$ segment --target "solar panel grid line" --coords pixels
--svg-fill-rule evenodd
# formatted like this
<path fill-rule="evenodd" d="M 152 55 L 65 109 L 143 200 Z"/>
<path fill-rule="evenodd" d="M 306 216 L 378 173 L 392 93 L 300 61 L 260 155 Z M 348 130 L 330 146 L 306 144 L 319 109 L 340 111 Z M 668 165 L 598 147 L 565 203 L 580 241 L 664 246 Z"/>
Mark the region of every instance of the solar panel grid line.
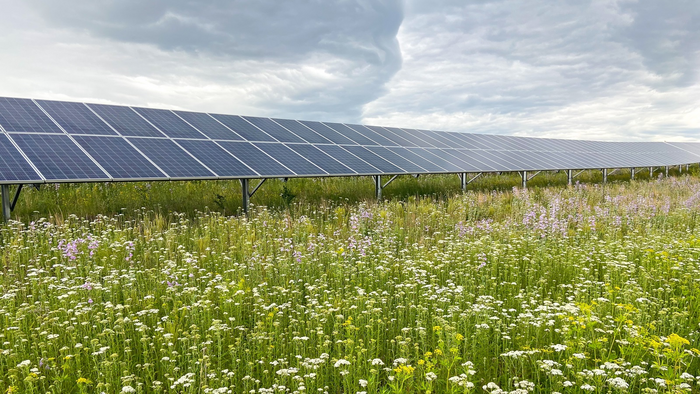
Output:
<path fill-rule="evenodd" d="M 365 146 L 380 146 L 381 144 L 374 140 L 361 133 L 350 127 L 347 124 L 330 122 L 319 122 L 324 126 L 330 129 L 344 138 L 348 139 L 355 144 Z"/>
<path fill-rule="evenodd" d="M 398 134 L 390 130 L 385 127 L 377 126 L 364 126 L 375 132 L 383 137 L 392 141 L 398 144 L 398 146 L 407 147 L 414 147 L 419 146 L 405 137 Z"/>
<path fill-rule="evenodd" d="M 377 144 L 377 146 L 400 146 L 402 145 L 393 140 L 389 139 L 364 125 L 348 124 L 343 124 L 347 127 L 355 131 L 366 138 L 369 139 Z"/>
<path fill-rule="evenodd" d="M 434 172 L 439 173 L 454 173 L 451 171 L 418 153 L 413 149 L 422 151 L 425 149 L 422 147 L 402 147 L 400 148 L 386 148 L 410 161 L 419 166 L 423 168 L 430 173 Z"/>
<path fill-rule="evenodd" d="M 32 98 L 32 101 L 51 121 L 55 123 L 58 128 L 83 152 L 93 163 L 103 171 L 108 178 L 113 178 L 109 172 L 86 150 L 60 125 L 52 118 L 46 110 L 42 107 Z"/>
<path fill-rule="evenodd" d="M 368 147 L 356 145 L 350 145 L 346 146 L 341 146 L 341 148 L 360 158 L 379 170 L 382 174 L 395 175 L 405 174 L 409 172 L 401 168 L 384 158 L 369 150 Z"/>
<path fill-rule="evenodd" d="M 382 174 L 382 171 L 360 157 L 345 149 L 341 146 L 336 144 L 323 145 L 319 144 L 314 144 L 317 148 L 332 157 L 340 157 L 342 154 L 344 158 L 343 163 L 354 171 L 358 173 L 358 175 L 378 175 Z M 348 159 L 353 160 L 355 163 L 350 163 Z M 363 167 L 363 170 L 357 170 Z"/>
<path fill-rule="evenodd" d="M 493 168 L 489 167 L 482 163 L 478 161 L 479 165 L 471 164 L 465 160 L 464 160 L 456 154 L 449 153 L 453 148 L 428 148 L 424 150 L 436 157 L 444 159 L 448 162 L 453 164 L 459 168 L 459 172 L 483 172 L 484 169 L 493 170 Z"/>
<path fill-rule="evenodd" d="M 130 107 L 136 113 L 166 136 L 170 138 L 198 138 L 197 134 L 192 134 L 192 137 L 187 136 L 187 132 L 193 132 L 198 133 L 200 138 L 208 139 L 209 137 L 200 131 L 200 130 L 184 120 L 172 111 L 148 108 Z M 185 130 L 180 129 L 184 124 Z M 192 130 L 187 130 L 188 126 Z M 181 121 L 181 125 L 177 123 Z"/>
<path fill-rule="evenodd" d="M 449 138 L 446 132 L 439 132 L 432 130 L 419 130 L 423 133 L 430 136 L 436 140 L 440 142 L 446 146 L 439 148 L 457 148 L 456 142 L 453 138 Z M 460 145 L 462 142 L 460 140 Z"/>
<path fill-rule="evenodd" d="M 446 145 L 422 132 L 423 131 L 416 129 L 398 128 L 396 129 L 412 135 L 416 138 L 419 139 L 425 143 L 424 147 L 429 148 L 433 148 L 446 147 Z"/>
<path fill-rule="evenodd" d="M 285 144 L 286 146 L 294 151 L 331 175 L 357 175 L 357 172 L 344 164 L 335 158 L 327 154 L 312 144 Z"/>
<path fill-rule="evenodd" d="M 0 183 L 5 184 L 13 184 L 19 181 L 29 181 L 32 183 L 42 183 L 46 180 L 21 150 L 16 145 L 6 133 L 0 131 L 0 164 L 8 170 L 4 171 L 0 171 Z"/>
<path fill-rule="evenodd" d="M 468 155 L 463 149 L 449 148 L 444 148 L 439 150 L 463 162 L 472 168 L 478 169 L 483 172 L 496 171 L 496 167 L 492 166 L 487 162 L 483 160 L 479 160 L 479 158 L 472 155 Z"/>
<path fill-rule="evenodd" d="M 414 144 L 418 147 L 427 148 L 432 148 L 437 146 L 427 141 L 424 136 L 420 136 L 413 131 L 415 130 L 390 127 L 382 127 L 386 130 L 400 136 Z"/>
<path fill-rule="evenodd" d="M 149 157 L 143 152 L 127 138 L 126 138 L 115 128 L 107 122 L 95 111 L 89 106 L 85 103 L 82 103 L 85 107 L 101 120 L 119 136 L 144 157 L 148 161 L 160 171 L 164 174 L 166 178 L 170 178 L 169 174 L 165 171 L 159 166 Z"/>
<path fill-rule="evenodd" d="M 280 125 L 270 118 L 262 117 L 253 117 L 245 116 L 241 117 L 274 138 L 278 141 L 284 143 L 291 143 L 295 142 L 302 143 L 306 141 L 295 133 Z"/>
<path fill-rule="evenodd" d="M 295 172 L 249 141 L 220 141 L 219 145 L 233 155 L 253 169 L 254 171 L 262 176 L 269 177 L 285 177 L 298 175 Z M 269 167 L 267 164 L 263 163 L 258 159 L 255 163 L 252 162 L 248 163 L 248 159 L 254 161 L 256 159 L 244 157 L 243 154 L 247 154 L 248 152 L 241 151 L 241 154 L 237 154 L 231 150 L 237 146 L 245 146 L 243 145 L 249 146 L 258 153 L 263 155 L 263 157 L 272 162 L 277 167 L 289 172 L 282 172 L 277 173 L 271 172 L 264 173 L 258 170 L 263 170 L 259 166 Z M 258 169 L 256 169 L 256 164 Z"/>
<path fill-rule="evenodd" d="M 699 160 L 700 158 L 700 154 L 693 152 L 690 150 L 682 148 L 684 147 L 679 147 L 665 141 L 663 143 L 671 146 L 677 149 L 680 149 L 693 155 L 698 157 Z M 683 164 L 685 164 L 684 162 Z"/>
<path fill-rule="evenodd" d="M 398 153 L 396 150 L 405 149 L 405 147 L 400 147 L 371 146 L 365 148 L 367 149 L 400 168 L 405 172 L 409 174 L 428 173 L 429 171 Z"/>
<path fill-rule="evenodd" d="M 35 100 L 38 106 L 51 115 L 54 121 L 60 125 L 62 129 L 72 135 L 116 135 L 114 130 L 101 119 L 94 114 L 84 103 L 76 102 L 68 102 L 45 100 Z"/>
<path fill-rule="evenodd" d="M 27 162 L 42 180 L 45 182 L 47 179 L 31 160 L 29 158 L 26 154 L 12 138 L 10 134 L 6 132 L 0 124 L 0 132 L 4 133 L 7 137 L 10 142 L 14 147 Z"/>
<path fill-rule="evenodd" d="M 180 140 L 180 145 L 192 155 L 196 157 L 218 175 L 219 179 L 259 178 L 260 174 L 223 147 L 212 140 L 188 139 L 190 140 Z"/>
<path fill-rule="evenodd" d="M 326 143 L 330 144 L 334 143 L 316 131 L 296 120 L 280 119 L 271 118 L 272 121 L 278 124 L 303 139 L 308 143 L 314 144 L 319 143 Z"/>
<path fill-rule="evenodd" d="M 247 120 L 243 116 L 231 115 L 227 115 L 211 114 L 209 115 L 217 119 L 222 123 L 243 137 L 245 141 L 252 142 L 280 142 L 270 134 L 259 128 Z M 261 137 L 265 136 L 265 138 L 257 138 L 259 139 L 252 138 L 253 134 L 257 134 Z"/>
<path fill-rule="evenodd" d="M 218 141 L 212 140 L 212 142 L 218 146 L 234 158 L 242 163 L 249 169 L 255 173 L 259 176 L 262 175 L 256 171 L 251 167 L 244 161 L 237 157 L 232 153 L 224 148 Z"/>
<path fill-rule="evenodd" d="M 169 179 L 160 168 L 151 163 L 142 153 L 121 136 L 74 135 L 74 138 L 84 149 L 89 151 L 111 175 L 114 181 L 159 180 L 165 180 Z"/>
<path fill-rule="evenodd" d="M 329 174 L 311 161 L 300 155 L 282 143 L 254 143 L 254 145 L 272 157 L 277 161 L 282 164 L 296 175 L 303 176 L 324 176 Z"/>
<path fill-rule="evenodd" d="M 8 133 L 13 132 L 42 133 L 62 134 L 62 130 L 58 128 L 52 120 L 47 118 L 32 99 L 0 97 L 0 123 Z"/>

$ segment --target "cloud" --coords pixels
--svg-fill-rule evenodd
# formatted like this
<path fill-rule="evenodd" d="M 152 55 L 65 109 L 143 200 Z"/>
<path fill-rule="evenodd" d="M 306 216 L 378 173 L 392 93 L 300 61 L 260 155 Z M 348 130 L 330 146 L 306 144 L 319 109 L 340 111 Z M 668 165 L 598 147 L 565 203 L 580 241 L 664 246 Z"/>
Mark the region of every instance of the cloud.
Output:
<path fill-rule="evenodd" d="M 174 1 L 102 0 L 66 3 L 44 0 L 31 0 L 15 9 L 38 26 L 50 45 L 33 40 L 29 45 L 42 47 L 43 53 L 62 50 L 62 57 L 73 56 L 100 68 L 113 89 L 121 90 L 121 83 L 133 88 L 142 83 L 138 91 L 148 97 L 147 105 L 156 102 L 186 104 L 189 100 L 175 97 L 176 93 L 215 98 L 221 103 L 213 108 L 256 114 L 324 117 L 333 120 L 358 120 L 362 106 L 380 96 L 385 83 L 400 69 L 402 60 L 396 34 L 403 18 L 403 5 L 399 0 L 317 1 Z M 104 99 L 120 101 L 107 91 Z M 107 64 L 90 56 L 110 59 Z M 38 60 L 46 57 L 24 53 Z M 145 104 L 140 100 L 131 104 Z"/>
<path fill-rule="evenodd" d="M 694 39 L 700 31 L 700 24 L 694 22 L 698 6 L 690 3 L 657 13 L 656 9 L 666 6 L 624 1 L 557 2 L 508 0 L 468 2 L 447 1 L 434 3 L 429 7 L 422 1 L 412 0 L 407 3 L 406 18 L 398 35 L 403 51 L 404 65 L 389 85 L 389 93 L 365 107 L 365 122 L 372 123 L 487 133 L 627 140 L 641 138 L 663 138 L 663 135 L 698 129 L 696 75 L 700 40 Z M 664 16 L 651 25 L 649 34 L 644 29 L 654 13 Z"/>

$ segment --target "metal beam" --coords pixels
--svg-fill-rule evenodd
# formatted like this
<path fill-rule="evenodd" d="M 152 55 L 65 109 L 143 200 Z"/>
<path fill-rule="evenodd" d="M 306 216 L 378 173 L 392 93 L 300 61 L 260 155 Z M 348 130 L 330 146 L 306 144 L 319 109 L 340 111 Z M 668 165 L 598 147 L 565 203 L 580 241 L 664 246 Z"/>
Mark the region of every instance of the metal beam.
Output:
<path fill-rule="evenodd" d="M 382 191 L 381 176 L 377 175 L 378 176 L 372 176 L 375 184 L 375 196 L 377 200 L 381 200 L 382 196 Z"/>
<path fill-rule="evenodd" d="M 665 177 L 667 178 L 669 175 L 669 166 L 665 166 Z"/>
<path fill-rule="evenodd" d="M 607 183 L 607 177 L 608 175 L 607 168 L 603 168 L 605 169 L 602 169 L 603 177 L 603 182 L 604 184 Z"/>
<path fill-rule="evenodd" d="M 11 217 L 11 208 L 9 192 L 9 185 L 1 185 L 0 190 L 1 188 L 1 192 L 3 219 L 6 223 Z"/>
<path fill-rule="evenodd" d="M 636 169 L 637 168 L 633 167 L 630 170 L 630 174 L 631 178 L 629 179 L 633 180 L 635 179 L 635 175 Z"/>
<path fill-rule="evenodd" d="M 533 174 L 534 175 L 529 176 L 528 180 L 529 180 L 533 179 L 536 175 L 540 174 L 542 171 L 538 171 Z"/>
<path fill-rule="evenodd" d="M 573 182 L 573 170 L 569 169 L 568 171 L 567 169 L 567 184 L 571 186 Z"/>
<path fill-rule="evenodd" d="M 249 192 L 249 180 L 246 178 L 242 178 L 244 179 L 240 179 L 241 186 L 242 188 L 242 207 L 243 211 L 246 215 L 248 214 L 249 204 L 250 195 Z"/>
<path fill-rule="evenodd" d="M 522 187 L 523 189 L 527 188 L 527 182 L 528 178 L 527 171 L 523 171 L 521 172 L 522 182 Z"/>
<path fill-rule="evenodd" d="M 23 184 L 19 184 L 12 202 L 10 206 L 11 211 L 13 211 L 14 210 L 19 197 L 23 187 Z"/>
<path fill-rule="evenodd" d="M 398 175 L 394 175 L 393 177 L 389 179 L 390 180 L 386 182 L 382 187 L 382 189 L 385 188 L 391 183 L 398 177 Z"/>
<path fill-rule="evenodd" d="M 266 180 L 268 178 L 263 178 L 256 186 L 253 190 L 253 191 L 248 194 L 249 198 L 252 198 L 253 196 L 258 190 Z"/>

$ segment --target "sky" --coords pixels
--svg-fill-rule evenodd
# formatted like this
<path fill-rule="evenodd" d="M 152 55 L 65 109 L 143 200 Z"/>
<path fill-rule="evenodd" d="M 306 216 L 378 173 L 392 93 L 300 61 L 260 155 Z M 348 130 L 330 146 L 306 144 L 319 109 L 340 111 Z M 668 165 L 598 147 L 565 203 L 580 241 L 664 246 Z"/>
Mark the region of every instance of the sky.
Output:
<path fill-rule="evenodd" d="M 700 141 L 700 2 L 696 0 L 653 1 L 649 0 L 470 0 L 147 0 L 0 0 L 4 17 L 0 42 L 0 96 L 80 101 L 235 114 L 493 134 L 628 141 Z"/>

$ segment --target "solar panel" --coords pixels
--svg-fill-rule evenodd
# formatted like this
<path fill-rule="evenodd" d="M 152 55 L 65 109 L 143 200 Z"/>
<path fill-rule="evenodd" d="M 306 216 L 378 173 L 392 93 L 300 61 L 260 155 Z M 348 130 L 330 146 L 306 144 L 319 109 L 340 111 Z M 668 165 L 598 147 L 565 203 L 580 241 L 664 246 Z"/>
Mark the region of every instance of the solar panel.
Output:
<path fill-rule="evenodd" d="M 330 156 L 335 158 L 359 174 L 379 174 L 382 172 L 348 151 L 336 145 L 317 145 L 316 148 L 317 148 Z"/>
<path fill-rule="evenodd" d="M 336 175 L 353 175 L 357 173 L 334 158 L 328 155 L 313 145 L 303 144 L 290 144 L 286 146 L 291 149 L 328 173 Z"/>
<path fill-rule="evenodd" d="M 201 139 L 206 137 L 201 133 L 179 117 L 170 111 L 150 108 L 140 108 L 134 107 L 133 109 L 140 114 L 161 131 L 169 137 L 174 138 L 184 138 Z"/>
<path fill-rule="evenodd" d="M 57 181 L 78 180 L 109 180 L 109 176 L 102 171 L 66 134 L 13 134 L 12 138 L 29 159 L 47 180 Z"/>
<path fill-rule="evenodd" d="M 46 133 L 58 133 L 63 134 L 63 132 L 33 101 L 28 99 L 6 98 L 0 97 L 0 125 L 8 132 L 23 132 Z"/>
<path fill-rule="evenodd" d="M 327 173 L 306 159 L 284 145 L 279 143 L 258 143 L 254 145 L 278 161 L 298 175 L 304 175 L 308 176 L 315 175 L 326 175 Z"/>
<path fill-rule="evenodd" d="M 312 143 L 331 143 L 331 141 L 299 122 L 295 120 L 279 119 L 271 119 L 275 122 L 279 124 L 285 128 L 291 131 L 298 136 L 307 142 Z"/>
<path fill-rule="evenodd" d="M 156 137 L 162 137 L 163 135 L 160 131 L 155 128 L 130 108 L 121 106 L 94 104 L 87 105 L 104 120 L 122 135 L 127 136 Z"/>
<path fill-rule="evenodd" d="M 248 141 L 275 141 L 275 139 L 239 116 L 229 115 L 211 114 L 211 116 L 215 118 L 229 128 Z"/>
<path fill-rule="evenodd" d="M 361 159 L 365 162 L 378 169 L 380 172 L 390 174 L 398 174 L 407 172 L 402 169 L 367 149 L 367 148 L 360 146 L 344 146 L 343 149 L 344 149 Z"/>
<path fill-rule="evenodd" d="M 419 148 L 406 148 L 412 153 L 421 157 L 426 160 L 430 161 L 440 168 L 450 172 L 464 172 L 465 170 L 464 163 L 456 164 L 458 163 L 456 158 L 452 157 L 452 161 L 447 159 L 445 154 L 439 155 L 435 153 L 431 152 L 427 149 Z"/>
<path fill-rule="evenodd" d="M 166 176 L 125 140 L 120 137 L 111 137 L 77 135 L 73 138 L 114 178 L 120 179 L 157 178 L 162 178 Z"/>
<path fill-rule="evenodd" d="M 294 173 L 275 160 L 267 155 L 252 144 L 247 142 L 234 142 L 222 141 L 218 143 L 226 150 L 245 163 L 256 172 L 262 176 L 275 177 L 282 177 L 295 175 Z"/>
<path fill-rule="evenodd" d="M 117 133 L 113 130 L 88 108 L 83 103 L 37 100 L 37 102 L 64 130 L 70 134 L 103 135 L 117 135 Z"/>
<path fill-rule="evenodd" d="M 418 144 L 419 146 L 433 148 L 431 147 L 436 147 L 445 148 L 449 146 L 438 140 L 428 135 L 421 130 L 411 129 L 395 129 L 408 134 L 406 135 L 411 135 L 415 138 L 424 141 L 422 144 Z"/>
<path fill-rule="evenodd" d="M 356 145 L 357 143 L 346 135 L 331 128 L 320 122 L 300 121 L 303 125 L 313 130 L 317 133 L 336 144 L 341 144 Z"/>
<path fill-rule="evenodd" d="M 172 178 L 188 179 L 199 178 L 203 179 L 216 177 L 216 174 L 213 173 L 191 156 L 172 140 L 157 138 L 128 138 L 129 141 L 148 157 L 160 168 Z"/>
<path fill-rule="evenodd" d="M 325 122 L 324 125 L 331 128 L 337 132 L 350 139 L 356 143 L 360 145 L 379 145 L 375 140 L 370 139 L 351 128 L 346 125 L 339 123 Z"/>
<path fill-rule="evenodd" d="M 266 118 L 252 117 L 242 117 L 265 132 L 273 137 L 277 140 L 281 142 L 297 142 L 299 143 L 306 142 L 285 128 L 276 123 L 270 119 Z"/>
<path fill-rule="evenodd" d="M 188 140 L 179 140 L 178 144 L 184 148 L 218 175 L 224 177 L 249 177 L 259 175 L 252 170 L 242 162 L 212 141 Z"/>
<path fill-rule="evenodd" d="M 447 172 L 446 169 L 419 155 L 408 148 L 400 148 L 390 147 L 385 149 L 387 149 L 425 170 L 428 172 Z M 415 148 L 420 150 L 422 148 Z"/>
<path fill-rule="evenodd" d="M 6 134 L 0 132 L 0 181 L 23 181 L 28 182 L 37 181 L 41 181 L 42 179 L 22 155 L 10 141 Z"/>
<path fill-rule="evenodd" d="M 399 146 L 406 147 L 414 147 L 418 145 L 413 143 L 407 139 L 395 134 L 388 130 L 382 127 L 374 126 L 363 126 L 373 131 L 388 140 Z M 376 142 L 376 136 L 374 139 Z M 390 143 L 386 145 L 391 145 Z"/>
<path fill-rule="evenodd" d="M 362 125 L 346 124 L 346 126 L 360 134 L 366 138 L 372 141 L 376 144 L 382 146 L 402 146 L 394 141 L 390 140 L 378 133 Z"/>
<path fill-rule="evenodd" d="M 174 111 L 177 115 L 196 128 L 208 137 L 212 139 L 231 140 L 243 140 L 243 138 L 221 123 L 208 114 L 204 113 L 200 113 L 180 111 Z"/>

